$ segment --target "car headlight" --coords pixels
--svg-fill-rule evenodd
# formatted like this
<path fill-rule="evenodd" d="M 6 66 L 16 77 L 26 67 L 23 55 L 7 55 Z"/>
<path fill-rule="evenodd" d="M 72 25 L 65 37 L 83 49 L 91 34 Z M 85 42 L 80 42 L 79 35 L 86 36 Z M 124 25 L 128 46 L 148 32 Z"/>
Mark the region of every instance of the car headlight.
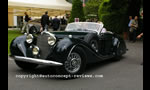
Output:
<path fill-rule="evenodd" d="M 26 38 L 26 42 L 29 44 L 31 44 L 33 41 L 33 35 L 32 34 L 28 34 Z"/>
<path fill-rule="evenodd" d="M 34 48 L 32 50 L 33 55 L 38 55 L 39 54 L 39 50 L 41 50 L 36 46 L 34 46 Z"/>
<path fill-rule="evenodd" d="M 55 36 L 49 36 L 48 39 L 48 44 L 52 46 L 53 45 L 55 44 L 56 40 Z"/>

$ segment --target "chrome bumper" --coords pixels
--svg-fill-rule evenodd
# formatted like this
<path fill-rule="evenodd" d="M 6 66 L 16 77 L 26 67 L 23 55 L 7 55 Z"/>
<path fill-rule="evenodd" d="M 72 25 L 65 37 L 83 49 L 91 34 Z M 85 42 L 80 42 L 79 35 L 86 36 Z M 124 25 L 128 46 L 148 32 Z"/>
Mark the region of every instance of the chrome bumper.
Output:
<path fill-rule="evenodd" d="M 32 58 L 19 56 L 14 56 L 14 59 L 18 61 L 22 61 L 27 62 L 38 64 L 45 65 L 56 66 L 60 66 L 64 64 L 54 61 L 53 61 L 41 59 Z"/>

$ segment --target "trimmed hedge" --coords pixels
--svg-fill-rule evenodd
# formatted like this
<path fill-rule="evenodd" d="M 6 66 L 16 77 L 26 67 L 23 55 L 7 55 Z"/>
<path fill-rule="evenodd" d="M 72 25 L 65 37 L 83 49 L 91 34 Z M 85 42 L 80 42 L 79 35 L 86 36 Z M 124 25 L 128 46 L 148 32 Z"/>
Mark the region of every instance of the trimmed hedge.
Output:
<path fill-rule="evenodd" d="M 79 18 L 80 21 L 85 21 L 85 16 L 84 15 L 83 8 L 81 0 L 73 0 L 72 7 L 71 15 L 68 22 L 71 23 L 69 22 L 74 22 L 74 18 Z"/>
<path fill-rule="evenodd" d="M 128 5 L 127 0 L 104 0 L 99 7 L 98 13 L 99 19 L 99 20 L 103 22 L 107 30 L 112 31 L 116 33 L 120 33 L 121 34 L 122 32 L 127 30 L 128 22 L 127 9 Z"/>
<path fill-rule="evenodd" d="M 97 17 L 98 13 L 98 9 L 100 4 L 101 4 L 102 0 L 88 0 L 86 3 L 86 4 L 84 8 L 84 12 L 86 16 L 86 17 L 90 14 L 96 15 Z"/>

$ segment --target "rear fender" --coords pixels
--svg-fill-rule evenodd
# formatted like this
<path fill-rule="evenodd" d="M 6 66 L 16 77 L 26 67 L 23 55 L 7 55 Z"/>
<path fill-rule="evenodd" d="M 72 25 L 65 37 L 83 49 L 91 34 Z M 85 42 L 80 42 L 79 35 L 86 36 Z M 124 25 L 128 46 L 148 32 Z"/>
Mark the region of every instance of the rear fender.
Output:
<path fill-rule="evenodd" d="M 113 41 L 114 51 L 118 51 L 117 50 L 121 44 L 121 48 L 123 53 L 120 53 L 120 55 L 126 53 L 127 49 L 126 44 L 123 38 L 118 35 L 115 35 L 114 39 L 113 37 Z"/>

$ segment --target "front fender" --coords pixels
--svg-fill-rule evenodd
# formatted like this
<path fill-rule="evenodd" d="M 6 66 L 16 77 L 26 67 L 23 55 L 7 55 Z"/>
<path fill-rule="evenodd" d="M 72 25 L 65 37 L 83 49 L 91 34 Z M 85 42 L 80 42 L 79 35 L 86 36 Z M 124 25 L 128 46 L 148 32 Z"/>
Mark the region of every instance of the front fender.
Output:
<path fill-rule="evenodd" d="M 56 59 L 54 60 L 65 60 L 68 55 L 68 54 L 73 46 L 77 44 L 76 42 L 69 38 L 65 38 L 57 42 L 56 46 L 54 48 L 53 52 L 53 56 L 52 57 Z"/>
<path fill-rule="evenodd" d="M 12 41 L 10 45 L 10 49 L 11 55 L 17 55 L 21 56 L 23 56 L 21 55 L 26 56 L 26 46 L 25 45 L 26 35 L 22 35 L 22 36 L 17 37 L 13 40 Z"/>
<path fill-rule="evenodd" d="M 86 54 L 90 54 L 94 53 L 94 51 L 91 47 L 91 46 L 87 44 L 87 43 L 82 40 L 75 38 L 67 38 L 67 37 L 63 39 L 58 42 L 57 43 L 53 51 L 53 53 L 51 57 L 57 61 L 63 63 L 67 58 L 72 51 L 77 47 L 79 47 L 83 48 L 83 51 L 84 49 Z M 86 52 L 87 51 L 89 52 Z"/>
<path fill-rule="evenodd" d="M 64 62 L 70 54 L 76 47 L 80 47 L 84 50 L 85 54 L 85 58 L 87 58 L 87 63 L 90 63 L 100 61 L 104 59 L 104 57 L 97 56 L 99 55 L 93 50 L 95 49 L 92 49 L 90 45 L 84 41 L 79 39 L 73 38 L 65 38 L 63 39 L 57 43 L 57 44 L 54 49 L 52 57 L 54 61 L 61 62 L 59 63 L 64 63 Z"/>

